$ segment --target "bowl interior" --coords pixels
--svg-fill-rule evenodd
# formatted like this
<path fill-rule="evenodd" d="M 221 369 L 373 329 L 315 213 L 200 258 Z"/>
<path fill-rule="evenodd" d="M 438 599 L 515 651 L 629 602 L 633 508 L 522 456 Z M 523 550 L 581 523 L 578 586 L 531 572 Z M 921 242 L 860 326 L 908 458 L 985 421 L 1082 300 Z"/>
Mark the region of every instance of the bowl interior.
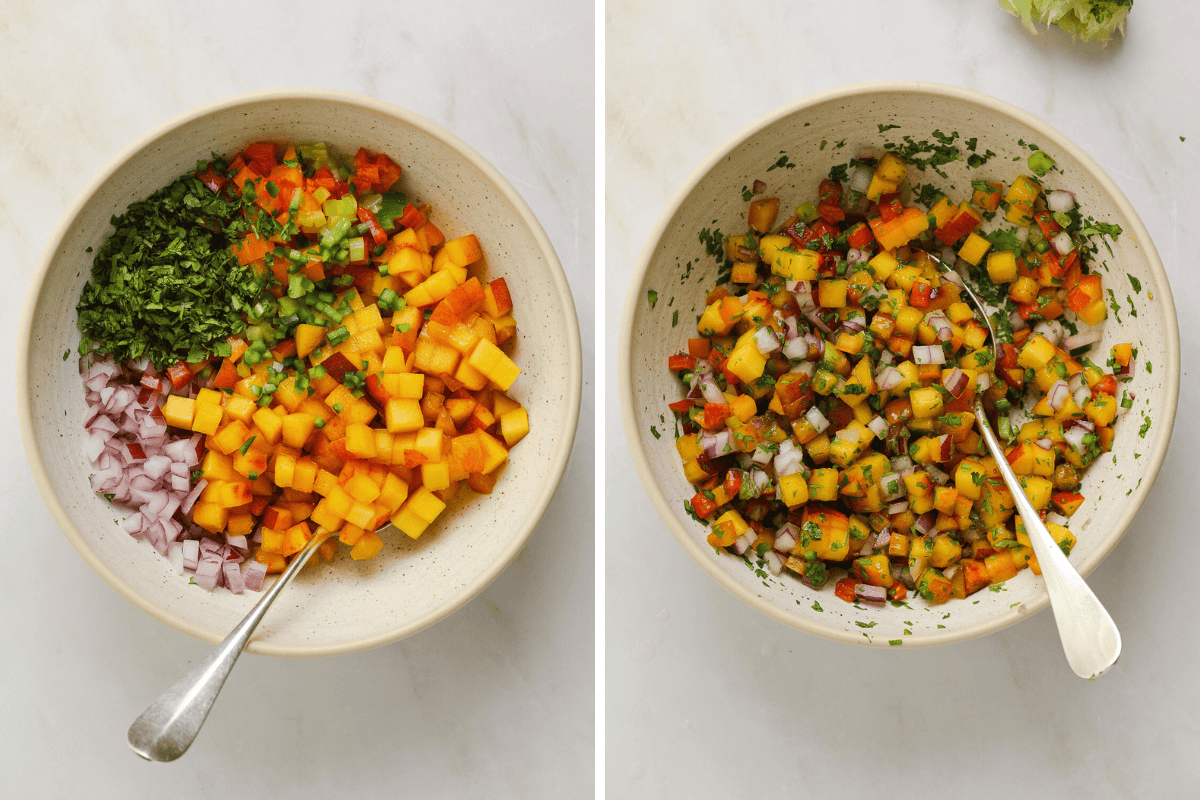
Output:
<path fill-rule="evenodd" d="M 1085 215 L 1123 228 L 1110 253 L 1103 245 L 1091 262 L 1114 294 L 1121 311 L 1110 314 L 1094 358 L 1102 366 L 1113 343 L 1132 342 L 1141 354 L 1134 380 L 1122 387 L 1136 397 L 1133 407 L 1118 424 L 1114 448 L 1088 471 L 1081 490 L 1088 499 L 1069 526 L 1079 539 L 1070 561 L 1086 576 L 1121 538 L 1145 498 L 1165 453 L 1178 395 L 1179 346 L 1174 310 L 1164 271 L 1142 223 L 1116 187 L 1091 160 L 1052 129 L 1010 106 L 959 89 L 912 84 L 898 87 L 866 86 L 832 92 L 781 110 L 738 135 L 697 172 L 664 213 L 645 250 L 627 300 L 621 351 L 622 398 L 627 438 L 643 480 L 664 521 L 696 561 L 734 594 L 776 619 L 826 637 L 863 644 L 928 645 L 964 639 L 1004 627 L 1048 604 L 1042 580 L 1026 569 L 998 591 L 983 591 L 966 600 L 931 607 L 919 598 L 908 600 L 910 608 L 860 608 L 835 599 L 831 586 L 813 591 L 786 572 L 778 578 L 753 570 L 743 560 L 715 551 L 704 542 L 708 530 L 685 514 L 684 503 L 695 491 L 685 480 L 674 445 L 675 429 L 667 403 L 683 396 L 680 384 L 666 368 L 667 356 L 685 349 L 719 266 L 700 240 L 701 231 L 741 232 L 746 228 L 743 190 L 757 179 L 767 183 L 763 196 L 781 197 L 781 219 L 802 201 L 815 199 L 817 185 L 833 166 L 847 162 L 864 149 L 957 134 L 954 144 L 964 155 L 993 153 L 983 165 L 972 169 L 963 160 L 940 167 L 946 177 L 910 168 L 909 183 L 934 183 L 956 200 L 969 199 L 971 180 L 1010 180 L 1027 170 L 1028 142 L 1045 149 L 1063 172 L 1046 175 L 1045 186 L 1073 190 Z M 658 300 L 652 308 L 646 293 L 656 291 Z M 1145 414 L 1153 423 L 1141 432 Z"/>
<path fill-rule="evenodd" d="M 385 550 L 371 561 L 355 562 L 342 552 L 332 563 L 306 568 L 260 626 L 250 650 L 277 655 L 321 655 L 373 647 L 409 635 L 452 612 L 484 588 L 515 555 L 539 521 L 566 466 L 578 412 L 581 366 L 577 322 L 565 277 L 546 235 L 512 188 L 474 152 L 428 121 L 377 101 L 329 92 L 278 93 L 244 96 L 205 107 L 172 122 L 126 151 L 83 193 L 54 235 L 27 301 L 24 332 L 28 339 L 18 377 L 27 451 L 47 503 L 76 548 L 115 589 L 153 615 L 199 638 L 218 642 L 239 621 L 260 595 L 205 591 L 189 584 L 146 544 L 130 539 L 116 524 L 121 512 L 90 491 L 82 428 L 83 391 L 77 371 L 75 302 L 90 272 L 91 254 L 110 231 L 109 219 L 214 153 L 231 153 L 256 140 L 301 142 L 323 140 L 350 156 L 359 147 L 388 154 L 404 168 L 399 189 L 433 207 L 433 218 L 449 239 L 473 231 L 486 253 L 483 278 L 504 277 L 515 300 L 518 335 L 513 356 L 523 371 L 510 393 L 529 410 L 531 433 L 514 449 L 492 496 L 458 500 L 417 542 L 399 533 L 386 538 Z"/>

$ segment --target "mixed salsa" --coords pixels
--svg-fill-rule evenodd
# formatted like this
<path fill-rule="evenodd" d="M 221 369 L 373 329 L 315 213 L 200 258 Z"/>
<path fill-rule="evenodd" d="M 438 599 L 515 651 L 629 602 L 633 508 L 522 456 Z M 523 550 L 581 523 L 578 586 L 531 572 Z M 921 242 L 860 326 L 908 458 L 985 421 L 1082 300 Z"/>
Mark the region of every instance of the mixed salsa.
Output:
<path fill-rule="evenodd" d="M 1009 491 L 976 429 L 972 403 L 980 397 L 1024 491 L 1065 553 L 1076 543 L 1068 522 L 1086 500 L 1079 492 L 1081 474 L 1113 441 L 1115 420 L 1132 402 L 1120 384 L 1131 377 L 1135 352 L 1130 344 L 1116 345 L 1103 366 L 1088 358 L 1107 314 L 1100 276 L 1091 270 L 1089 236 L 1120 231 L 1084 220 L 1070 191 L 1045 189 L 1040 179 L 1055 166 L 1043 151 L 1029 158 L 1030 172 L 1004 182 L 974 181 L 971 195 L 958 201 L 924 188 L 919 200 L 906 181 L 910 165 L 895 152 L 860 157 L 780 222 L 780 198 L 765 196 L 761 180 L 745 191 L 747 232 L 722 237 L 720 278 L 708 293 L 694 336 L 667 364 L 680 378 L 687 396 L 669 405 L 677 419 L 677 446 L 686 478 L 697 488 L 686 511 L 709 528 L 708 544 L 779 576 L 786 570 L 815 589 L 834 581 L 837 596 L 850 602 L 902 601 L 913 591 L 936 605 L 1040 568 Z M 965 278 L 993 305 L 994 342 L 960 290 Z M 958 269 L 939 271 L 935 258 Z"/>

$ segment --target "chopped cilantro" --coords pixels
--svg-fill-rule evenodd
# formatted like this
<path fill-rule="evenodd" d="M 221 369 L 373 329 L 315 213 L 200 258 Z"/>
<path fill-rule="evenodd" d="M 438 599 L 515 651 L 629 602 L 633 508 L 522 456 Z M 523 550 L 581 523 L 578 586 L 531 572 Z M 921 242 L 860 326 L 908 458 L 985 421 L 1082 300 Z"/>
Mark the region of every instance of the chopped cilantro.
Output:
<path fill-rule="evenodd" d="M 647 291 L 647 298 L 652 310 L 654 308 L 657 302 L 658 298 L 658 293 L 652 289 Z"/>
<path fill-rule="evenodd" d="M 275 220 L 241 197 L 229 198 L 213 192 L 189 173 L 141 201 L 131 204 L 123 214 L 112 219 L 114 230 L 95 255 L 89 281 L 84 287 L 77 306 L 82 354 L 94 351 L 110 355 L 118 362 L 146 356 L 161 370 L 185 358 L 194 363 L 205 357 L 213 345 L 246 328 L 242 313 L 258 304 L 268 280 L 249 265 L 238 265 L 229 246 L 252 227 L 272 236 L 279 227 Z"/>

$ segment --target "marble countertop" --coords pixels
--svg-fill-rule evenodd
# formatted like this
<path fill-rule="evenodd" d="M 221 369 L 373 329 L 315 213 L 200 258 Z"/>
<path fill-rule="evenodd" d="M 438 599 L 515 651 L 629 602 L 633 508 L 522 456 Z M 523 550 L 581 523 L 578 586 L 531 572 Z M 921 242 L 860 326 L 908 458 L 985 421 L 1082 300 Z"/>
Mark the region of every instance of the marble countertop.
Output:
<path fill-rule="evenodd" d="M 1167 560 L 1191 553 L 1200 503 L 1192 459 L 1200 443 L 1200 424 L 1187 412 L 1199 402 L 1196 319 L 1200 288 L 1190 245 L 1199 234 L 1196 193 L 1200 180 L 1200 106 L 1194 101 L 1200 54 L 1193 41 L 1200 8 L 1186 0 L 1136 3 L 1125 39 L 1103 48 L 1074 41 L 1057 30 L 1030 35 L 994 1 L 912 0 L 897 5 L 855 0 L 824 4 L 773 2 L 713 3 L 613 0 L 607 5 L 605 145 L 605 381 L 605 473 L 606 515 L 606 786 L 611 798 L 812 797 L 873 787 L 898 798 L 929 791 L 976 797 L 1183 797 L 1195 794 L 1198 692 L 1193 670 L 1200 644 L 1183 573 Z M 663 208 L 696 167 L 733 134 L 771 110 L 819 90 L 887 78 L 957 85 L 998 97 L 1039 117 L 1075 141 L 1113 177 L 1146 223 L 1168 273 L 1180 321 L 1182 349 L 1180 407 L 1169 452 L 1151 496 L 1122 542 L 1089 579 L 1123 632 L 1123 655 L 1111 672 L 1090 683 L 1074 677 L 1062 655 L 1049 611 L 999 633 L 958 645 L 908 651 L 871 649 L 830 642 L 776 623 L 743 604 L 708 577 L 678 546 L 642 490 L 626 448 L 617 397 L 616 346 L 625 294 L 644 243 Z"/>
<path fill-rule="evenodd" d="M 396 4 L 291 2 L 178 4 L 128 1 L 90 4 L 19 1 L 7 4 L 0 28 L 0 60 L 6 79 L 0 91 L 0 268 L 11 289 L 0 297 L 8 345 L 0 349 L 0 381 L 10 403 L 14 390 L 16 332 L 26 291 L 44 245 L 71 200 L 110 159 L 145 131 L 199 104 L 255 89 L 308 86 L 362 93 L 405 107 L 447 128 L 490 160 L 532 207 L 557 250 L 574 292 L 582 335 L 586 384 L 574 452 L 557 495 L 524 551 L 478 598 L 434 627 L 388 647 L 341 657 L 300 661 L 243 655 L 192 750 L 173 765 L 146 765 L 125 744 L 126 728 L 151 700 L 210 652 L 211 647 L 166 627 L 123 600 L 86 566 L 54 524 L 29 473 L 16 423 L 0 428 L 0 504 L 7 519 L 8 554 L 0 561 L 0 596 L 7 612 L 0 647 L 0 797 L 385 797 L 560 797 L 587 797 L 594 781 L 594 544 L 588 524 L 594 504 L 594 70 L 594 10 L 588 5 L 529 0 L 500 6 L 454 0 L 413 8 Z"/>

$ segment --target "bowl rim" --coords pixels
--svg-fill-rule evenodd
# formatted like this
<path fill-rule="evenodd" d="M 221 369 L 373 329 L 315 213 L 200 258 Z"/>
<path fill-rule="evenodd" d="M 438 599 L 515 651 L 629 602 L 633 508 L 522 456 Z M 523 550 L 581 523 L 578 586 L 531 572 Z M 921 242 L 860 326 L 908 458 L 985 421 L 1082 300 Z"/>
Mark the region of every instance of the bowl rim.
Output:
<path fill-rule="evenodd" d="M 747 140 L 782 119 L 800 111 L 851 96 L 866 94 L 913 94 L 943 97 L 976 105 L 1019 122 L 1066 151 L 1086 169 L 1132 224 L 1129 233 L 1143 250 L 1151 271 L 1158 277 L 1162 290 L 1156 299 L 1163 311 L 1167 374 L 1164 386 L 1170 402 L 1158 412 L 1165 432 L 1148 460 L 1145 476 L 1114 526 L 1118 532 L 1077 567 L 1085 578 L 1122 539 L 1151 490 L 1166 455 L 1176 414 L 1180 377 L 1180 341 L 1175 308 L 1166 272 L 1145 226 L 1123 193 L 1102 168 L 1064 134 L 1026 111 L 988 95 L 955 86 L 920 81 L 881 81 L 852 84 L 809 95 L 766 114 L 731 136 L 693 171 L 663 210 L 646 241 L 629 284 L 624 305 L 618 349 L 618 385 L 625 438 L 641 482 L 663 522 L 695 562 L 734 596 L 775 620 L 823 638 L 864 646 L 891 647 L 886 641 L 868 639 L 851 632 L 790 615 L 770 601 L 750 591 L 728 575 L 677 518 L 658 482 L 636 424 L 632 383 L 633 353 L 632 329 L 642 285 L 660 239 L 685 200 L 711 170 Z M 1043 582 L 1032 600 L 991 619 L 951 631 L 916 634 L 905 638 L 904 647 L 923 647 L 960 642 L 998 631 L 1049 606 L 1049 597 Z"/>
<path fill-rule="evenodd" d="M 124 581 L 93 551 L 71 521 L 50 480 L 33 431 L 32 410 L 29 396 L 30 350 L 34 309 L 40 297 L 54 256 L 68 230 L 100 187 L 135 155 L 172 132 L 210 114 L 269 101 L 320 101 L 364 108 L 398 120 L 438 140 L 458 152 L 492 182 L 514 208 L 535 239 L 549 269 L 552 285 L 564 308 L 568 361 L 562 366 L 568 373 L 567 413 L 557 448 L 548 462 L 540 493 L 531 500 L 529 522 L 487 569 L 445 603 L 422 616 L 376 634 L 329 645 L 285 645 L 252 640 L 246 649 L 252 653 L 284 657 L 318 657 L 362 651 L 403 639 L 443 619 L 477 596 L 505 569 L 530 538 L 549 505 L 566 470 L 577 428 L 582 388 L 582 352 L 578 321 L 570 286 L 552 244 L 527 203 L 499 171 L 470 146 L 439 125 L 415 113 L 376 98 L 347 92 L 314 88 L 276 88 L 228 96 L 195 107 L 153 127 L 120 151 L 86 184 L 60 218 L 42 253 L 24 302 L 17 345 L 16 374 L 17 407 L 22 440 L 34 480 L 55 522 L 85 561 L 112 589 L 149 615 L 188 635 L 212 644 L 222 641 L 229 632 L 216 632 L 190 622 L 154 604 Z"/>

